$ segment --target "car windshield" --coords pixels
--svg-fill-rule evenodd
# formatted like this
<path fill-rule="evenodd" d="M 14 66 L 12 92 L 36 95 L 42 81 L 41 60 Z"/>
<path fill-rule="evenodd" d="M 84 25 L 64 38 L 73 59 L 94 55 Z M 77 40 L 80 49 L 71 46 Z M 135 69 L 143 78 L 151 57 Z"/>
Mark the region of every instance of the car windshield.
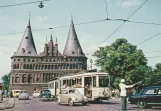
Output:
<path fill-rule="evenodd" d="M 35 93 L 41 93 L 39 91 L 35 91 Z"/>
<path fill-rule="evenodd" d="M 16 91 L 16 93 L 20 93 L 20 91 Z"/>
<path fill-rule="evenodd" d="M 43 90 L 42 93 L 51 93 L 50 90 Z"/>
<path fill-rule="evenodd" d="M 22 91 L 19 93 L 27 93 L 27 91 Z"/>
<path fill-rule="evenodd" d="M 74 94 L 79 94 L 79 91 L 75 90 L 69 90 L 69 94 L 76 93 Z"/>

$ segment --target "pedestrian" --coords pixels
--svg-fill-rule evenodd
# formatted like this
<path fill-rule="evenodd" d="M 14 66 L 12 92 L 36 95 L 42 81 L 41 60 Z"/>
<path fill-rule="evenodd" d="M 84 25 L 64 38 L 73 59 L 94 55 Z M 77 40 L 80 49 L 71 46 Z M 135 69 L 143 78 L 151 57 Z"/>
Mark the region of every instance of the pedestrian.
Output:
<path fill-rule="evenodd" d="M 132 88 L 137 84 L 131 85 L 127 85 L 125 84 L 125 80 L 123 79 L 121 79 L 121 81 L 119 85 L 119 86 L 121 90 L 120 94 L 122 103 L 122 111 L 126 111 L 127 99 L 127 94 L 126 89 L 128 88 Z"/>
<path fill-rule="evenodd" d="M 3 97 L 2 93 L 2 89 L 0 89 L 0 99 L 1 103 L 3 99 L 1 98 L 3 98 L 2 95 Z"/>
<path fill-rule="evenodd" d="M 2 88 L 2 96 L 1 101 L 3 101 L 4 94 L 4 90 Z"/>

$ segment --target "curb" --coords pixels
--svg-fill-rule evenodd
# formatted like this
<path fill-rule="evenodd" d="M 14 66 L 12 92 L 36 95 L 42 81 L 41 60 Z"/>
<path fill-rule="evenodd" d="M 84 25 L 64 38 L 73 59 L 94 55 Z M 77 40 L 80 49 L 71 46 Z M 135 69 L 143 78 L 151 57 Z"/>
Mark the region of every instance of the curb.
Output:
<path fill-rule="evenodd" d="M 14 98 L 14 103 L 13 104 L 11 103 L 9 104 L 5 107 L 0 107 L 0 110 L 10 109 L 14 107 L 15 105 L 15 100 Z"/>
<path fill-rule="evenodd" d="M 6 107 L 0 107 L 0 110 L 10 109 L 14 107 L 15 105 L 14 103 L 10 108 L 10 105 Z"/>

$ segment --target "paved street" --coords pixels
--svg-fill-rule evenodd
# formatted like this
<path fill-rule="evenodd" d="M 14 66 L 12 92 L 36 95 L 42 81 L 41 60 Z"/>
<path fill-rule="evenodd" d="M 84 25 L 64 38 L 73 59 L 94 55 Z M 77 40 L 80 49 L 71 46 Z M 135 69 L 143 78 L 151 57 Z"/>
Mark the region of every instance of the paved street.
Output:
<path fill-rule="evenodd" d="M 16 104 L 14 108 L 10 109 L 6 109 L 5 111 L 121 111 L 121 104 L 119 100 L 115 100 L 115 99 L 109 101 L 101 104 L 93 104 L 91 103 L 86 106 L 76 105 L 78 106 L 71 107 L 67 105 L 60 105 L 60 106 L 58 105 L 54 102 L 42 102 L 37 99 L 33 99 L 33 98 L 30 100 L 20 100 L 16 99 Z M 157 111 L 161 110 L 161 108 L 157 107 L 159 108 L 145 109 L 140 109 L 136 107 L 138 106 L 134 105 L 129 105 L 128 103 L 128 107 L 127 109 L 131 111 Z"/>

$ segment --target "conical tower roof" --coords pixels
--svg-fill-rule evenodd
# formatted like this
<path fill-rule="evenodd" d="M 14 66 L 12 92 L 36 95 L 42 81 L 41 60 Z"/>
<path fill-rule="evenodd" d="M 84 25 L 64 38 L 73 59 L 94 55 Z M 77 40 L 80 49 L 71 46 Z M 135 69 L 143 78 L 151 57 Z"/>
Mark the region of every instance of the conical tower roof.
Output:
<path fill-rule="evenodd" d="M 17 52 L 15 52 L 14 56 L 38 56 L 35 45 L 31 29 L 30 20 L 29 18 L 29 21 L 23 36 L 19 46 Z"/>
<path fill-rule="evenodd" d="M 84 56 L 85 58 L 85 54 L 83 52 L 80 44 L 78 39 L 74 26 L 73 21 L 72 19 L 71 23 L 68 35 L 65 47 L 63 53 L 63 55 L 70 56 Z"/>

